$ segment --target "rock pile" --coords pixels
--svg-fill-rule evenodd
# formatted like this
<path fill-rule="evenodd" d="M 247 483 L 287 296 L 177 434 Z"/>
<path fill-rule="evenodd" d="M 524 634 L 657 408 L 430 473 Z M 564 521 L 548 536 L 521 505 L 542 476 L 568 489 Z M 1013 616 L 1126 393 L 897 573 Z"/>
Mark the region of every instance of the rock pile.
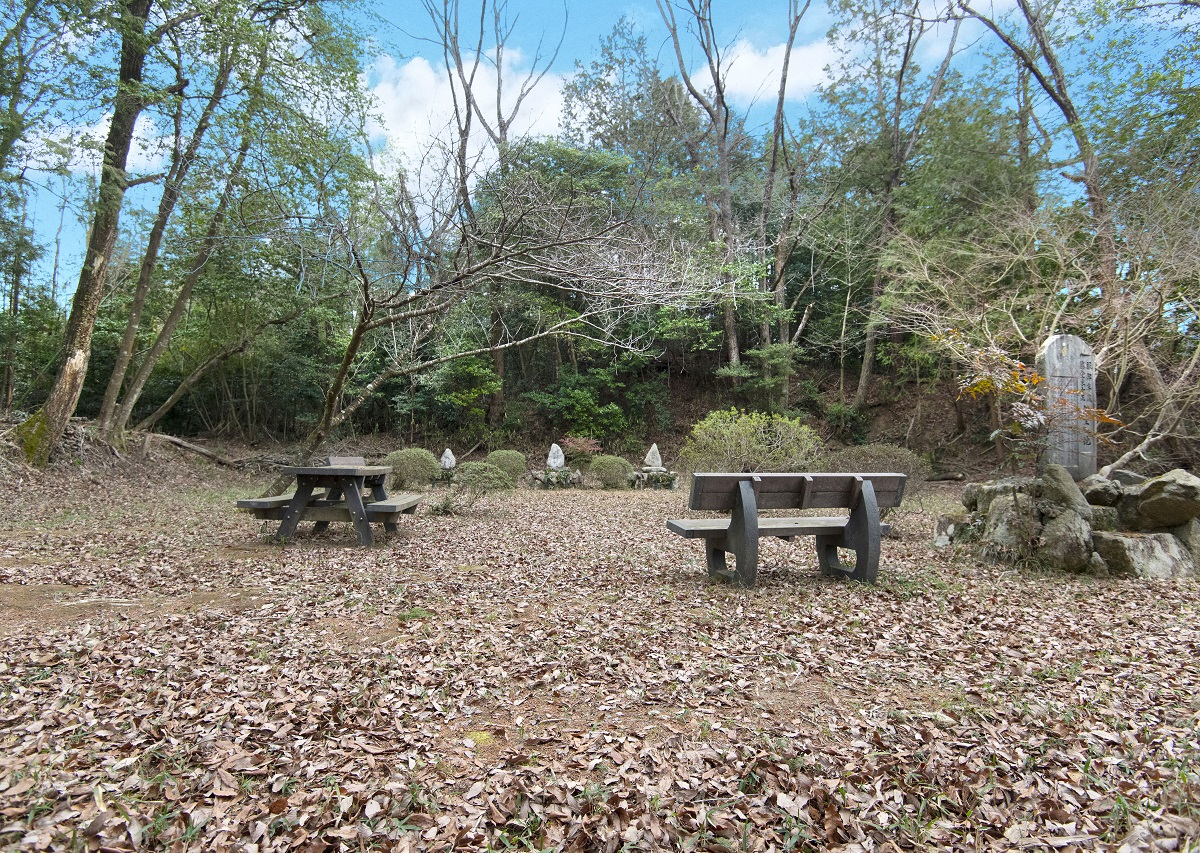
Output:
<path fill-rule="evenodd" d="M 945 546 L 954 542 L 977 541 L 993 555 L 1014 558 L 1032 558 L 1048 565 L 1075 572 L 1088 571 L 1098 575 L 1119 574 L 1151 578 L 1192 577 L 1200 567 L 1200 478 L 1180 468 L 1151 479 L 1126 471 L 1115 471 L 1108 477 L 1093 474 L 1077 485 L 1063 466 L 1049 465 L 1039 477 L 1017 477 L 966 486 L 962 500 L 967 512 L 939 519 L 934 545 Z"/>

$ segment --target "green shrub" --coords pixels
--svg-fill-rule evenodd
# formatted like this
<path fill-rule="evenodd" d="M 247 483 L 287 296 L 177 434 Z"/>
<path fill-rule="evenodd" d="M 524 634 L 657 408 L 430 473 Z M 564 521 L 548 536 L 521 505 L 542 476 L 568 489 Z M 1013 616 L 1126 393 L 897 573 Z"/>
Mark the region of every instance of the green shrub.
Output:
<path fill-rule="evenodd" d="M 825 418 L 834 437 L 840 441 L 850 444 L 863 444 L 867 438 L 867 412 L 839 402 L 830 404 L 825 410 Z"/>
<path fill-rule="evenodd" d="M 468 462 L 459 465 L 454 469 L 452 487 L 439 499 L 429 504 L 429 510 L 432 514 L 443 515 L 453 515 L 471 507 L 481 498 L 488 494 L 513 489 L 516 481 L 501 468 L 486 462 Z"/>
<path fill-rule="evenodd" d="M 635 469 L 629 461 L 621 457 L 612 455 L 600 455 L 592 458 L 590 466 L 590 474 L 596 478 L 605 489 L 621 489 L 630 487 L 630 480 Z"/>
<path fill-rule="evenodd" d="M 623 386 L 614 368 L 594 368 L 581 374 L 564 372 L 556 382 L 543 390 L 527 392 L 523 397 L 533 404 L 536 414 L 542 418 L 551 429 L 579 436 L 602 438 L 627 432 L 629 424 L 625 414 L 617 401 Z"/>
<path fill-rule="evenodd" d="M 857 473 L 899 473 L 907 475 L 905 493 L 912 496 L 932 473 L 932 467 L 928 461 L 907 448 L 886 444 L 868 444 L 870 445 L 853 446 L 827 452 L 819 461 L 816 470 L 830 472 Z"/>
<path fill-rule="evenodd" d="M 488 454 L 485 460 L 486 464 L 494 465 L 509 474 L 517 483 L 527 475 L 527 461 L 525 455 L 515 450 L 497 450 Z"/>
<path fill-rule="evenodd" d="M 422 448 L 406 448 L 389 454 L 383 461 L 385 465 L 391 466 L 392 471 L 391 486 L 401 488 L 415 488 L 428 486 L 438 475 L 441 470 L 438 460 L 431 452 Z"/>
<path fill-rule="evenodd" d="M 806 470 L 820 457 L 821 441 L 818 435 L 798 419 L 755 412 L 741 412 L 731 409 L 712 412 L 693 427 L 680 454 L 680 465 L 690 471 L 739 472 Z"/>
<path fill-rule="evenodd" d="M 492 492 L 509 490 L 515 487 L 516 479 L 502 468 L 487 462 L 467 462 L 456 467 L 454 475 L 454 484 L 465 491 L 486 494 Z"/>

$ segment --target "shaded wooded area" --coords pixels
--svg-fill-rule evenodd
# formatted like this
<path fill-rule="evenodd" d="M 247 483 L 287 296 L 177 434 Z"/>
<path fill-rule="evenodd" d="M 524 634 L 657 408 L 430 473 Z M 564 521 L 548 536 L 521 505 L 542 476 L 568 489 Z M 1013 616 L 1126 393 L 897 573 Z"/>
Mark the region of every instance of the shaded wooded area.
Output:
<path fill-rule="evenodd" d="M 567 83 L 561 134 L 533 139 L 520 134 L 522 109 L 556 57 L 547 48 L 517 74 L 504 55 L 518 51 L 515 18 L 503 3 L 460 9 L 456 0 L 426 1 L 454 92 L 454 119 L 421 156 L 402 161 L 374 145 L 366 21 L 353 4 L 280 1 L 25 0 L 4 13 L 0 170 L 4 173 L 1 249 L 3 409 L 32 415 L 17 432 L 28 458 L 43 464 L 69 416 L 86 415 L 114 443 L 135 427 L 299 442 L 309 454 L 337 433 L 391 431 L 414 443 L 497 446 L 538 436 L 585 435 L 625 453 L 729 404 L 805 417 L 842 442 L 862 441 L 886 419 L 890 440 L 932 453 L 952 434 L 1005 460 L 1037 452 L 1034 352 L 1049 333 L 1078 333 L 1095 350 L 1110 458 L 1130 452 L 1184 465 L 1193 460 L 1198 366 L 1196 10 L 1193 3 L 1058 5 L 1022 0 L 1003 18 L 961 1 L 936 10 L 906 2 L 833 2 L 831 78 L 799 109 L 777 78 L 752 110 L 729 93 L 730 55 L 708 0 L 658 3 L 670 42 L 659 52 L 623 20 Z M 34 191 L 62 193 L 60 237 L 77 209 L 90 237 L 70 310 L 55 253 L 29 226 Z M 141 117 L 167 136 L 162 171 L 142 175 L 129 166 Z M 78 127 L 93 126 L 110 114 L 96 183 L 77 177 Z M 778 41 L 792 48 L 809 6 L 780 4 Z"/>

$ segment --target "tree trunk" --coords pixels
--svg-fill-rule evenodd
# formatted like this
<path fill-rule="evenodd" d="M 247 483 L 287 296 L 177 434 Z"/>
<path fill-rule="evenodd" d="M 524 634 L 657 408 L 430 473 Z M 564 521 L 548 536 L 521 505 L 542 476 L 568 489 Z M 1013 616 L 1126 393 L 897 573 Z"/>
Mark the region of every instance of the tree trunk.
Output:
<path fill-rule="evenodd" d="M 346 411 L 339 412 L 343 391 L 350 375 L 355 360 L 369 328 L 372 317 L 369 311 L 363 311 L 348 341 L 337 372 L 326 391 L 322 412 L 316 425 L 306 438 L 295 458 L 301 465 L 313 456 L 347 415 Z M 282 494 L 294 478 L 282 473 L 269 487 L 267 494 L 271 496 Z"/>
<path fill-rule="evenodd" d="M 1006 451 L 1003 436 L 1001 405 L 998 396 L 993 393 L 987 396 L 989 415 L 989 425 L 992 431 L 993 451 L 997 466 L 1002 466 L 1006 458 Z"/>
<path fill-rule="evenodd" d="M 199 148 L 216 109 L 223 97 L 229 79 L 232 63 L 229 46 L 223 46 L 221 63 L 209 99 L 184 149 L 177 143 L 174 149 L 171 166 L 165 178 L 159 206 L 142 259 L 134 295 L 125 329 L 95 424 L 102 438 L 109 439 L 114 427 L 125 424 L 114 424 L 117 404 L 135 346 L 146 299 L 150 291 L 164 233 L 181 193 L 183 182 L 196 159 Z M 182 111 L 182 100 L 178 109 Z"/>
<path fill-rule="evenodd" d="M 3 385 L 0 394 L 0 402 L 6 415 L 11 412 L 12 402 L 15 392 L 16 337 L 14 333 L 5 343 Z M 14 256 L 8 312 L 15 325 L 20 309 L 20 292 L 21 276 L 19 256 L 14 251 Z"/>
<path fill-rule="evenodd" d="M 111 425 L 112 430 L 118 432 L 124 431 L 150 375 L 165 351 L 176 327 L 182 318 L 189 302 L 191 293 L 216 249 L 220 232 L 228 209 L 243 171 L 245 162 L 253 140 L 248 123 L 244 129 L 239 148 L 226 178 L 221 197 L 209 223 L 202 245 L 168 315 L 154 342 L 144 358 L 128 388 Z M 260 57 L 254 88 L 260 87 L 266 68 L 265 47 Z"/>
<path fill-rule="evenodd" d="M 498 387 L 490 397 L 487 414 L 487 425 L 494 427 L 498 426 L 503 422 L 505 415 L 505 393 L 504 389 L 506 353 L 505 349 L 495 349 L 492 353 L 493 371 L 498 381 Z M 495 331 L 490 342 L 493 347 L 497 347 L 502 341 L 503 320 L 498 309 L 493 314 L 493 322 Z"/>
<path fill-rule="evenodd" d="M 880 305 L 883 288 L 883 275 L 878 270 L 873 277 L 870 311 L 867 324 L 864 351 L 857 388 L 852 405 L 853 409 L 862 409 L 866 406 L 874 370 L 874 363 L 877 340 L 881 324 L 876 315 Z"/>
<path fill-rule="evenodd" d="M 121 17 L 123 34 L 119 75 L 113 115 L 105 147 L 97 202 L 84 262 L 72 304 L 64 342 L 65 357 L 45 405 L 17 430 L 20 446 L 31 464 L 42 468 L 47 464 L 53 447 L 61 437 L 77 405 L 89 364 L 92 337 L 112 250 L 117 237 L 121 210 L 127 185 L 126 166 L 136 121 L 146 102 L 141 84 L 145 59 L 149 46 L 145 37 L 146 23 L 152 0 L 126 0 Z"/>

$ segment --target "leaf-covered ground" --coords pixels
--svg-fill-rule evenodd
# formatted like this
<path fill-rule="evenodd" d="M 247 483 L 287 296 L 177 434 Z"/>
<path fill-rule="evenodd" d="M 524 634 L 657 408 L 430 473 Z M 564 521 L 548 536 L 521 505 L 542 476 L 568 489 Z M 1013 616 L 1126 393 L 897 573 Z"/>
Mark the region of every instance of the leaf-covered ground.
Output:
<path fill-rule="evenodd" d="M 262 483 L 210 468 L 162 460 L 105 471 L 10 476 L 0 520 L 0 845 L 16 849 L 326 850 L 505 849 L 1179 850 L 1195 848 L 1200 812 L 1200 593 L 1197 583 L 1099 580 L 985 565 L 929 546 L 932 517 L 922 510 L 954 496 L 932 492 L 892 518 L 898 536 L 885 540 L 881 582 L 873 588 L 819 578 L 811 543 L 764 543 L 759 587 L 746 591 L 707 582 L 700 545 L 667 534 L 663 520 L 684 513 L 684 492 L 520 491 L 456 518 L 419 515 L 369 552 L 355 548 L 347 525 L 281 547 L 264 543 L 261 523 L 232 511 L 233 498 L 253 494 Z"/>

